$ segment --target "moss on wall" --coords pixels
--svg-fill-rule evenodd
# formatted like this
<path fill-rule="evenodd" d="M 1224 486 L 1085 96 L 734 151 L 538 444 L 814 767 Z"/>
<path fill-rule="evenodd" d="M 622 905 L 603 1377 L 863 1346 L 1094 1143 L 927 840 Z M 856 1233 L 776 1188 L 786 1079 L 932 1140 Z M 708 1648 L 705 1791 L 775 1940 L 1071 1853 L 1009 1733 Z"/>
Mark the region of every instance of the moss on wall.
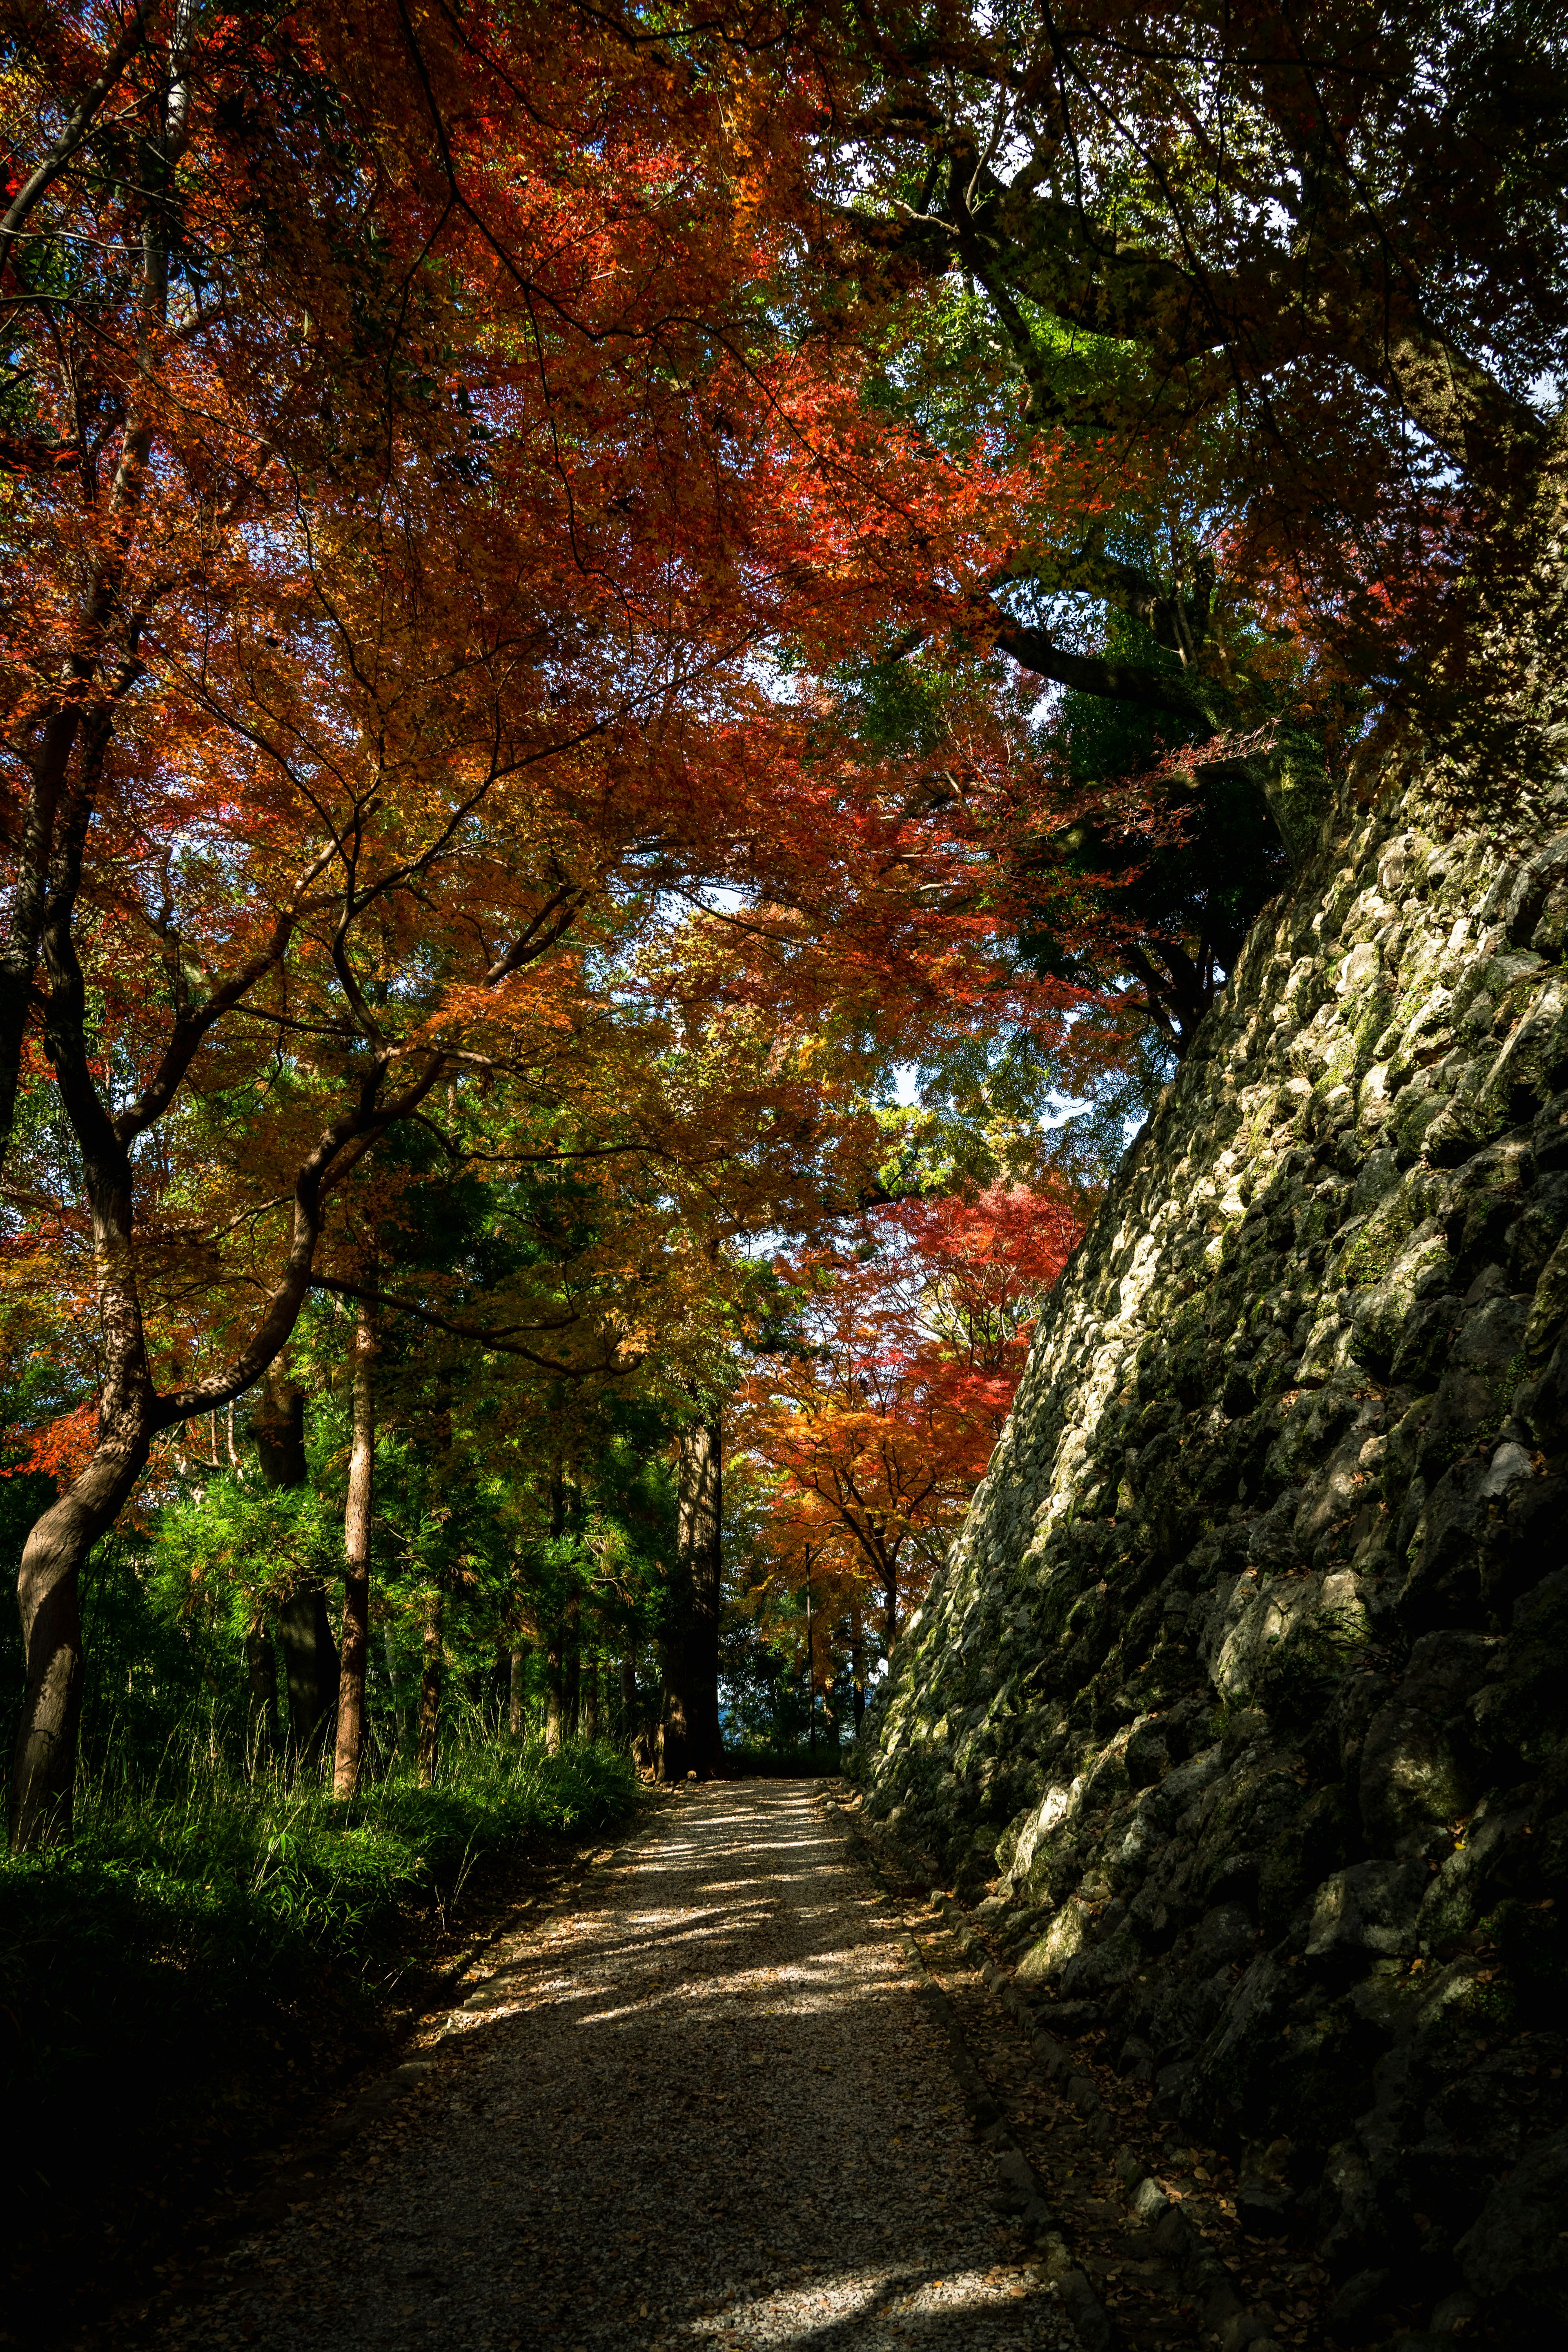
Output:
<path fill-rule="evenodd" d="M 1473 2292 L 1502 2317 L 1568 2316 L 1568 2241 L 1532 2221 L 1568 2168 L 1563 1901 L 1568 1816 L 1568 983 L 1563 964 L 1568 796 L 1542 793 L 1513 833 L 1436 822 L 1431 776 L 1410 763 L 1335 819 L 1286 898 L 1269 909 L 1047 1307 L 1011 1420 L 943 1576 L 905 1633 L 856 1761 L 872 1811 L 989 1906 L 1048 2018 L 1151 2084 L 1157 2111 L 1241 2154 L 1288 2146 L 1291 2228 L 1317 2239 L 1341 2275 L 1348 2325 L 1404 2269 L 1440 2295 Z"/>

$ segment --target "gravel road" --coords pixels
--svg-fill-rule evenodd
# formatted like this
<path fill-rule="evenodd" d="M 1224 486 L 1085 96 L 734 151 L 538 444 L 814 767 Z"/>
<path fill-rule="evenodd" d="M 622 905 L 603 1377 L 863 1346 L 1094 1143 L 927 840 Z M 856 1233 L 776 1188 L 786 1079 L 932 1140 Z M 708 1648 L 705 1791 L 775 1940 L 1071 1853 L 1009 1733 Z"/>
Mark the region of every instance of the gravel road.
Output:
<path fill-rule="evenodd" d="M 590 1875 L 572 1911 L 510 1940 L 501 1964 L 453 2018 L 435 2069 L 391 2132 L 363 2135 L 282 2224 L 233 2251 L 225 2291 L 165 2320 L 165 2341 L 295 2347 L 820 2347 L 820 2352 L 1071 2350 L 1079 2342 L 1053 2288 L 1020 2255 L 994 2210 L 995 2159 L 971 2137 L 942 2035 L 922 2001 L 900 1930 L 841 1830 L 823 1823 L 806 1783 L 709 1785 L 662 1800 L 628 1844 Z"/>

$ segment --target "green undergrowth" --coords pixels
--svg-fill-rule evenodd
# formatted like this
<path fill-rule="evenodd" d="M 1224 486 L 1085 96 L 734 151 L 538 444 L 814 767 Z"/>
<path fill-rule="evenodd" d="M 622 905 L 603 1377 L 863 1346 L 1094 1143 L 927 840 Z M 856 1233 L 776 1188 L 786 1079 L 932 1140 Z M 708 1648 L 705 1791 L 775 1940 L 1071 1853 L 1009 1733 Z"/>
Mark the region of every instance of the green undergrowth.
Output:
<path fill-rule="evenodd" d="M 807 1742 L 731 1742 L 726 1748 L 726 1772 L 733 1778 L 834 1777 L 841 1771 L 843 1751 L 832 1739 L 819 1738 L 814 1753 Z"/>
<path fill-rule="evenodd" d="M 238 1776 L 217 1760 L 182 1771 L 179 1786 L 107 1776 L 79 1790 L 74 1837 L 56 1852 L 0 1861 L 0 2105 L 23 2171 L 8 2216 L 25 2267 L 29 2240 L 109 2216 L 126 2184 L 147 2173 L 140 2193 L 168 2201 L 161 2177 L 175 2147 L 198 2158 L 239 2151 L 277 2116 L 389 2041 L 389 2019 L 408 1998 L 407 1977 L 452 1953 L 463 1907 L 502 1866 L 555 1842 L 595 1836 L 624 1819 L 634 1801 L 636 1780 L 627 1758 L 605 1746 L 574 1745 L 560 1754 L 477 1737 L 454 1748 L 431 1789 L 400 1769 L 347 1804 L 305 1776 Z"/>

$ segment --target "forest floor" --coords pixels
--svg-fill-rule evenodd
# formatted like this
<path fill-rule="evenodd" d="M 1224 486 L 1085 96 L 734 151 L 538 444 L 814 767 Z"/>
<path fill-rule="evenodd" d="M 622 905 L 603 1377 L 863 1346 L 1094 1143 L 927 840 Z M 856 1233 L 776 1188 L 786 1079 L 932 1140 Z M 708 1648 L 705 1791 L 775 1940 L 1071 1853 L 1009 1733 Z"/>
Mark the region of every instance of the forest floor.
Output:
<path fill-rule="evenodd" d="M 998 2159 L 954 2049 L 954 2021 L 845 1827 L 810 1783 L 743 1781 L 664 1793 L 552 1916 L 521 1920 L 486 1952 L 481 1979 L 416 2056 L 360 2103 L 359 2127 L 320 2166 L 295 2171 L 268 2220 L 186 2282 L 83 2336 L 83 2344 L 395 2348 L 438 2344 L 478 2352 L 776 2347 L 1068 2352 L 1080 2341 L 1049 2267 L 1002 2214 Z"/>

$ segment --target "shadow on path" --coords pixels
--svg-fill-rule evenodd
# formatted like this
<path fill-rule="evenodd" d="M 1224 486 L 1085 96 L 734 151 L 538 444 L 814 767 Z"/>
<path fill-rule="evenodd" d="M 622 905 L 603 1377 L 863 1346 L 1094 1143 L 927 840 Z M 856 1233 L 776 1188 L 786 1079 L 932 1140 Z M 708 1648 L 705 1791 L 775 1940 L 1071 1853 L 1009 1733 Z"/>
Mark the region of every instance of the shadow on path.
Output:
<path fill-rule="evenodd" d="M 454 2017 L 437 2080 L 400 2147 L 356 2142 L 324 2199 L 235 2252 L 228 2291 L 173 2318 L 168 2341 L 275 2348 L 459 2347 L 466 2352 L 618 2347 L 806 2347 L 870 2352 L 1073 2347 L 1071 2325 L 1038 2274 L 1009 2261 L 994 2210 L 994 2162 L 970 2137 L 942 2041 L 922 2007 L 899 1930 L 839 1833 L 817 1819 L 809 1783 L 713 1784 L 662 1803 L 651 1824 L 583 1888 L 577 1909 L 537 1930 Z"/>

